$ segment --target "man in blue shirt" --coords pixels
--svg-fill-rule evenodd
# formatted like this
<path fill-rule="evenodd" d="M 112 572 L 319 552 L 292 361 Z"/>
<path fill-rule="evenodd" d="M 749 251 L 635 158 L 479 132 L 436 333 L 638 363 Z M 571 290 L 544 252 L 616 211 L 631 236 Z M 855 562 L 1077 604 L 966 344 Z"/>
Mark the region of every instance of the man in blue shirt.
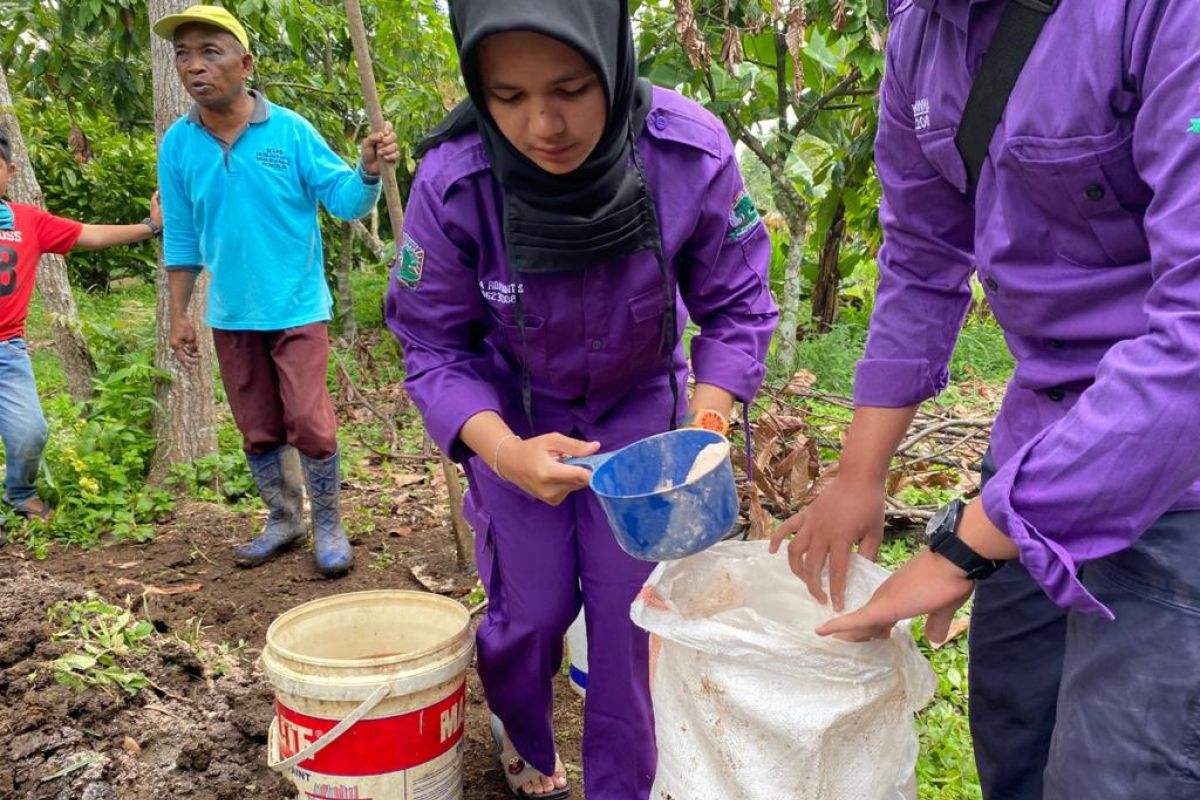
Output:
<path fill-rule="evenodd" d="M 159 171 L 164 217 L 164 249 L 170 296 L 170 345 L 183 364 L 196 365 L 196 331 L 185 313 L 200 269 L 211 273 L 207 315 L 224 384 L 256 484 L 270 512 L 264 533 L 234 553 L 240 565 L 256 566 L 306 537 L 301 499 L 286 488 L 280 465 L 280 447 L 292 444 L 301 454 L 310 493 L 317 570 L 327 577 L 342 574 L 352 566 L 352 552 L 339 516 L 338 495 L 340 481 L 335 416 L 325 379 L 329 351 L 327 327 L 333 301 L 325 280 L 317 203 L 336 216 L 349 220 L 365 216 L 379 200 L 379 170 L 398 159 L 398 147 L 389 125 L 363 140 L 359 168 L 350 169 L 306 120 L 245 86 L 254 64 L 245 28 L 224 8 L 200 5 L 156 21 L 153 32 L 173 42 L 176 71 L 196 106 L 166 132 L 160 149 Z"/>

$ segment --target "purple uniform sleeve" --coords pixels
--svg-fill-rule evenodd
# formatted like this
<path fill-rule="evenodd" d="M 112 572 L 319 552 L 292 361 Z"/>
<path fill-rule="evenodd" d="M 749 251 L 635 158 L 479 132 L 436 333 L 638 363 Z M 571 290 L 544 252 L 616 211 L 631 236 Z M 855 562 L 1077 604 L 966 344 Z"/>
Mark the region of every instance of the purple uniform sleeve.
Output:
<path fill-rule="evenodd" d="M 969 279 L 973 271 L 974 211 L 963 195 L 931 163 L 916 132 L 911 106 L 898 80 L 890 54 L 883 84 L 875 156 L 883 194 L 880 216 L 885 238 L 878 257 L 880 280 L 865 353 L 857 368 L 854 393 L 855 405 L 894 408 L 913 406 L 936 395 L 947 386 L 949 361 L 971 298 Z M 953 136 L 935 131 L 921 134 L 930 138 L 928 146 L 954 148 Z"/>
<path fill-rule="evenodd" d="M 772 251 L 769 236 L 761 221 L 741 230 L 745 218 L 731 222 L 731 208 L 746 194 L 731 144 L 710 186 L 703 193 L 707 199 L 694 235 L 683 247 L 684 264 L 680 271 L 680 292 L 690 315 L 701 331 L 691 342 L 692 366 L 697 382 L 714 385 L 727 391 L 745 403 L 753 399 L 765 375 L 765 361 L 779 315 L 767 282 Z"/>
<path fill-rule="evenodd" d="M 462 427 L 470 417 L 487 410 L 500 412 L 499 396 L 489 377 L 490 361 L 483 343 L 488 313 L 478 286 L 476 270 L 477 258 L 471 238 L 449 216 L 427 177 L 438 169 L 432 158 L 427 158 L 418 172 L 409 200 L 401 255 L 394 268 L 386 301 L 386 321 L 405 349 L 406 389 L 422 414 L 432 440 L 453 459 L 461 461 L 471 454 L 458 438 Z"/>
<path fill-rule="evenodd" d="M 1133 154 L 1141 177 L 1154 192 L 1144 219 L 1154 282 L 1144 301 L 1149 323 L 1144 334 L 1112 347 L 1101 362 L 1095 381 L 1066 416 L 1044 430 L 1007 461 L 983 492 L 984 507 L 990 519 L 1020 545 L 1022 562 L 1058 604 L 1111 616 L 1079 583 L 1075 570 L 1082 561 L 1100 558 L 1128 547 L 1200 477 L 1200 266 L 1200 106 L 1197 102 L 1197 78 L 1200 74 L 1200 17 L 1192 0 L 1151 0 L 1130 5 L 1130 78 L 1143 99 L 1133 129 Z"/>

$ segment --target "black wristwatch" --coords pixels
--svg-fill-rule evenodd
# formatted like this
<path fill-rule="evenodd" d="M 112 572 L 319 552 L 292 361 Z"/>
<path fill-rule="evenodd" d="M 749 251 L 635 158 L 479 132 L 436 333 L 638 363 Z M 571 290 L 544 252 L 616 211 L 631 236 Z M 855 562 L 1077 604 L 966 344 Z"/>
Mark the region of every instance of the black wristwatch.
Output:
<path fill-rule="evenodd" d="M 151 230 L 153 236 L 160 236 L 163 230 L 162 226 L 156 224 L 151 217 L 147 217 L 139 223 L 146 226 Z"/>
<path fill-rule="evenodd" d="M 944 557 L 965 571 L 968 579 L 979 581 L 989 577 L 1004 565 L 1006 561 L 985 558 L 961 540 L 957 534 L 966 504 L 957 498 L 939 510 L 929 522 L 926 529 L 931 551 Z"/>

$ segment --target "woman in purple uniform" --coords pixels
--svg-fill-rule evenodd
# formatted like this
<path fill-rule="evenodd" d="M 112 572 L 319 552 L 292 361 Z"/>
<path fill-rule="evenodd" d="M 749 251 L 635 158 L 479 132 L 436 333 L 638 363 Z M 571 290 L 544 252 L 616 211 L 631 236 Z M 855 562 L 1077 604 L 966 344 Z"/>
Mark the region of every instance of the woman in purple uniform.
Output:
<path fill-rule="evenodd" d="M 437 444 L 464 466 L 470 485 L 465 510 L 477 533 L 478 567 L 491 603 L 478 632 L 478 667 L 496 724 L 510 785 L 519 797 L 566 797 L 568 784 L 551 729 L 552 681 L 562 659 L 564 633 L 583 605 L 589 633 L 589 673 L 583 751 L 585 788 L 590 800 L 647 798 L 656 766 L 645 635 L 629 621 L 629 606 L 653 567 L 622 552 L 587 485 L 589 472 L 560 463 L 562 457 L 608 451 L 670 429 L 701 409 L 729 416 L 735 401 L 749 402 L 760 386 L 777 312 L 767 284 L 770 240 L 744 187 L 730 139 L 718 120 L 694 103 L 638 79 L 626 0 L 450 1 L 450 15 L 469 96 L 427 140 L 409 202 L 402 254 L 395 266 L 387 304 L 388 323 L 406 349 L 407 386 Z M 680 338 L 688 316 L 700 328 L 690 347 L 694 392 L 687 398 L 689 366 Z"/>

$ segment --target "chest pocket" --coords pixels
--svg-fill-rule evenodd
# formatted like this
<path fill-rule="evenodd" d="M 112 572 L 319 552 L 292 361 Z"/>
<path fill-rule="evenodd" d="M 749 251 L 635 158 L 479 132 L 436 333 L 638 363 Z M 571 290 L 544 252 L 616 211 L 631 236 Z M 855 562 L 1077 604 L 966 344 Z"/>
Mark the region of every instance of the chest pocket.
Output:
<path fill-rule="evenodd" d="M 496 329 L 500 335 L 500 350 L 513 369 L 515 374 L 520 374 L 521 362 L 527 362 L 530 376 L 537 378 L 545 378 L 547 374 L 547 341 L 545 319 L 526 310 L 523 315 L 525 330 L 523 338 L 515 312 L 494 315 Z"/>
<path fill-rule="evenodd" d="M 1131 133 L 1119 128 L 1104 135 L 1061 138 L 1013 136 L 1006 145 L 1029 199 L 1044 215 L 1058 256 L 1081 267 L 1104 268 L 1143 263 L 1149 259 L 1149 250 L 1143 227 L 1145 210 L 1152 194 L 1138 174 L 1133 161 Z"/>
<path fill-rule="evenodd" d="M 630 369 L 637 370 L 647 366 L 656 364 L 664 357 L 659 354 L 665 310 L 665 289 L 659 285 L 635 295 L 629 301 L 630 334 L 625 339 L 626 350 L 624 360 Z"/>

